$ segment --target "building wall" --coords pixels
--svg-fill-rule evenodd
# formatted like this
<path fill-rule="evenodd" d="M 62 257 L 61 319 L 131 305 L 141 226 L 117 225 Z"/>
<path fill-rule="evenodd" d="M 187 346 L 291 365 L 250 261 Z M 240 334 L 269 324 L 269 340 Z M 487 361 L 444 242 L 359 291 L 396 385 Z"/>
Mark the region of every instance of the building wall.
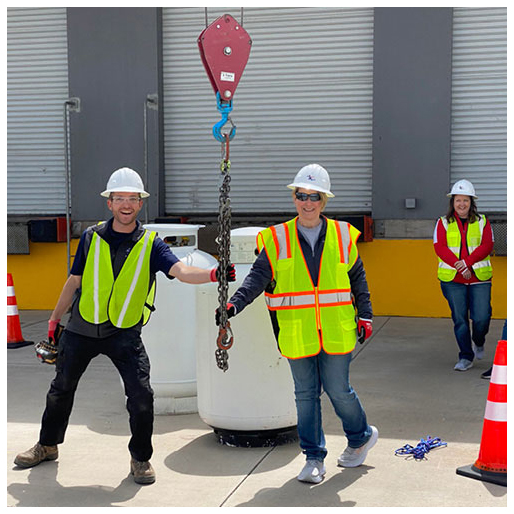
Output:
<path fill-rule="evenodd" d="M 159 94 L 160 32 L 160 10 L 156 8 L 67 8 L 68 17 L 69 88 L 70 96 L 80 98 L 81 111 L 70 116 L 71 141 L 71 200 L 73 220 L 85 220 L 104 219 L 109 214 L 104 201 L 98 193 L 104 190 L 109 176 L 115 169 L 125 166 L 131 167 L 139 171 L 154 201 L 147 202 L 150 220 L 159 215 L 158 208 L 160 159 L 158 112 L 152 109 L 147 109 L 148 135 L 148 178 L 144 172 L 144 120 L 147 95 Z"/>
<path fill-rule="evenodd" d="M 374 8 L 373 142 L 372 205 L 376 240 L 359 246 L 366 265 L 376 315 L 448 316 L 449 312 L 437 284 L 431 239 L 434 220 L 445 212 L 450 181 L 450 154 L 452 8 Z M 144 173 L 144 117 L 146 112 L 148 125 L 148 177 L 144 177 L 152 200 L 147 202 L 149 220 L 164 214 L 164 123 L 158 112 L 147 108 L 147 96 L 157 94 L 162 101 L 162 29 L 160 8 L 67 8 L 69 92 L 62 98 L 77 97 L 81 100 L 80 113 L 70 113 L 72 194 L 72 221 L 103 220 L 110 215 L 99 192 L 103 190 L 111 171 L 122 166 L 130 166 Z M 30 255 L 8 255 L 8 272 L 13 273 L 19 307 L 27 309 L 52 309 L 66 277 L 66 243 L 30 243 Z M 493 292 L 494 317 L 506 317 L 506 257 L 493 257 L 495 273 Z M 406 208 L 405 199 L 415 199 L 415 208 Z M 239 163 L 235 152 L 234 174 Z M 72 255 L 78 240 L 72 239 Z M 240 145 L 244 147 L 244 138 L 238 134 Z M 217 153 L 213 158 L 213 168 L 218 161 Z"/>
<path fill-rule="evenodd" d="M 359 250 L 365 266 L 375 316 L 450 317 L 450 311 L 442 295 L 437 277 L 437 261 L 431 240 L 390 240 L 384 239 L 366 243 L 359 243 Z M 21 309 L 53 309 L 66 279 L 66 243 L 30 243 L 31 255 L 8 255 L 7 269 L 13 276 L 18 306 Z M 493 317 L 499 319 L 507 317 L 507 257 L 491 257 L 494 275 L 492 293 Z M 76 250 L 76 239 L 71 252 Z M 229 292 L 233 293 L 233 285 Z"/>
<path fill-rule="evenodd" d="M 413 220 L 434 219 L 446 210 L 446 197 L 450 184 L 451 81 L 452 33 L 452 8 L 375 8 L 374 43 L 374 60 L 373 187 L 373 219 L 409 219 Z M 406 207 L 407 198 L 415 201 L 415 207 Z"/>

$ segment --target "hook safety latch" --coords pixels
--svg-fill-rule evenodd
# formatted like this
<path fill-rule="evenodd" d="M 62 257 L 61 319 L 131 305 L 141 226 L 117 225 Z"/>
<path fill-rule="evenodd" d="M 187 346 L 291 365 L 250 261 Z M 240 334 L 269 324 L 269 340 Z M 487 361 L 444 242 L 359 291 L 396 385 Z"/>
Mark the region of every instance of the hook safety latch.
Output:
<path fill-rule="evenodd" d="M 217 102 L 217 106 L 218 110 L 222 116 L 221 120 L 213 126 L 213 135 L 215 139 L 222 143 L 226 142 L 226 137 L 227 135 L 229 140 L 232 140 L 235 135 L 236 131 L 236 127 L 229 116 L 229 115 L 232 110 L 232 99 L 228 102 L 222 102 L 218 91 L 216 95 Z M 229 133 L 225 134 L 221 132 L 222 129 L 227 122 L 230 122 L 232 127 Z"/>

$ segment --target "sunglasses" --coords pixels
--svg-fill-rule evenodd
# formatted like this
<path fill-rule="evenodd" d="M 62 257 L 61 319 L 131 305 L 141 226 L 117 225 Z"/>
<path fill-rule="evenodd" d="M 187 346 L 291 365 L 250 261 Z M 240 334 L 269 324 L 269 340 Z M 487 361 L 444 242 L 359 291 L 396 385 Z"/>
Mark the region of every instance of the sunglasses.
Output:
<path fill-rule="evenodd" d="M 317 202 L 321 200 L 321 196 L 320 193 L 313 193 L 309 194 L 300 192 L 296 192 L 295 195 L 297 200 L 302 201 L 306 201 L 309 199 L 313 202 Z"/>

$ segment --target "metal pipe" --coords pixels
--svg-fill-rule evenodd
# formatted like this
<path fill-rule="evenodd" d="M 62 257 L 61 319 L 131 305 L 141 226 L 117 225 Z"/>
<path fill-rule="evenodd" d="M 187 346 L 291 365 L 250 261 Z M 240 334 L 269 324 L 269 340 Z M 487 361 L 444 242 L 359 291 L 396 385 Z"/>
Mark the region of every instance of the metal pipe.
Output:
<path fill-rule="evenodd" d="M 69 117 L 69 112 L 80 112 L 80 98 L 70 98 L 64 102 L 64 121 L 65 165 L 66 211 L 66 229 L 67 251 L 67 276 L 69 276 L 71 265 L 71 253 L 70 249 L 71 237 L 70 227 L 71 213 L 71 197 L 70 193 L 71 177 L 70 154 L 71 141 L 70 140 Z"/>
<path fill-rule="evenodd" d="M 144 180 L 144 184 L 147 191 L 149 191 L 148 168 L 148 128 L 147 113 L 148 109 L 158 110 L 158 94 L 147 94 L 145 101 L 144 108 Z M 145 202 L 145 223 L 148 223 L 149 219 L 148 206 L 148 202 Z"/>

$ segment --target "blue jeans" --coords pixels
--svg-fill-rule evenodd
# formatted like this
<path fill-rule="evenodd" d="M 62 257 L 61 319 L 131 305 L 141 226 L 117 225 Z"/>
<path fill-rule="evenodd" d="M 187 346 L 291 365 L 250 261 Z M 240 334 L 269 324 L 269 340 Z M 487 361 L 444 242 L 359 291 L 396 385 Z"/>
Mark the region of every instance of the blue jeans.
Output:
<path fill-rule="evenodd" d="M 318 355 L 299 359 L 288 359 L 291 369 L 294 382 L 300 445 L 307 459 L 313 459 L 323 461 L 327 453 L 322 425 L 320 397 L 323 389 L 330 399 L 337 415 L 341 419 L 344 431 L 348 439 L 349 446 L 356 448 L 361 446 L 367 442 L 371 436 L 371 429 L 368 424 L 364 410 L 356 393 L 349 383 L 349 366 L 351 359 L 351 354 L 339 355 L 329 355 L 322 350 Z"/>
<path fill-rule="evenodd" d="M 466 359 L 472 362 L 475 356 L 472 346 L 472 340 L 479 348 L 485 344 L 485 337 L 489 330 L 490 321 L 492 312 L 491 303 L 491 283 L 482 283 L 471 285 L 462 284 L 454 282 L 445 282 L 441 281 L 441 288 L 444 296 L 448 302 L 451 310 L 455 336 L 459 347 L 459 359 Z M 469 317 L 472 321 L 472 331 L 470 328 Z"/>

